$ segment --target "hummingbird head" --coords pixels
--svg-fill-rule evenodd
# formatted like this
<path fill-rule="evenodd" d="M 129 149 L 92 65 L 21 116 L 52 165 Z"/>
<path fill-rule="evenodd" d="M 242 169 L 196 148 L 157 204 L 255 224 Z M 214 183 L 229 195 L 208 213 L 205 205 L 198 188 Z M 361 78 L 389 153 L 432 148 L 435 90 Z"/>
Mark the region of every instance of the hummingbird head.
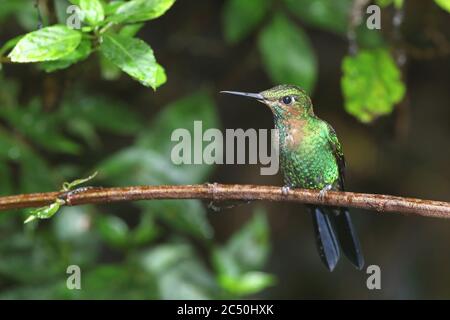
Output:
<path fill-rule="evenodd" d="M 286 118 L 287 117 L 296 117 L 309 116 L 313 115 L 312 103 L 307 93 L 299 87 L 294 85 L 280 85 L 258 93 L 251 93 L 231 91 L 220 91 L 223 93 L 243 96 L 255 99 L 267 105 L 272 111 L 276 117 Z"/>

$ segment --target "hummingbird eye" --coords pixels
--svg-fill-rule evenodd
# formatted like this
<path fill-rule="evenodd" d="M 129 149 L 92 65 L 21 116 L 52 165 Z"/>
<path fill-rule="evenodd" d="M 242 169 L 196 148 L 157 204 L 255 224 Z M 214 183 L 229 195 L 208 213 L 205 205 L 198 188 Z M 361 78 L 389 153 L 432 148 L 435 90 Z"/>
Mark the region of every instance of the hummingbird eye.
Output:
<path fill-rule="evenodd" d="M 293 99 L 291 96 L 285 96 L 282 98 L 282 102 L 286 105 L 288 105 L 292 103 Z"/>

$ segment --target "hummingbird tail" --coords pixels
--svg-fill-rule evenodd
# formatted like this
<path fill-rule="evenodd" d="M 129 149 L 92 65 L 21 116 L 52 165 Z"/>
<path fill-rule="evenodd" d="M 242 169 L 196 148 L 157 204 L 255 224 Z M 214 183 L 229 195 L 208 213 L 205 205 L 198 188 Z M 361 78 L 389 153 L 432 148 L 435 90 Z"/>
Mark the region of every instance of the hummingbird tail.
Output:
<path fill-rule="evenodd" d="M 349 213 L 348 208 L 338 208 L 332 209 L 333 213 L 329 215 L 332 219 L 341 247 L 343 251 L 346 256 L 358 270 L 362 269 L 364 265 L 364 259 L 359 241 Z"/>
<path fill-rule="evenodd" d="M 331 222 L 329 217 L 323 210 L 323 208 L 314 206 L 308 206 L 312 214 L 313 218 L 314 229 L 316 241 L 320 257 L 323 262 L 329 271 L 333 271 L 340 257 L 340 253 L 337 239 L 332 227 Z"/>

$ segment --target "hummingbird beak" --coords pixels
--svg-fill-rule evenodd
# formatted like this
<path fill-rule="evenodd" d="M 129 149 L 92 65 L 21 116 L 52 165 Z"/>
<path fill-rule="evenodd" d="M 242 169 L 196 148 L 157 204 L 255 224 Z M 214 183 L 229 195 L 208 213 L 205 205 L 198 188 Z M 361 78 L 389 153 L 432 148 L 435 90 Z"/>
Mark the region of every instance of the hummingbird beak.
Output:
<path fill-rule="evenodd" d="M 237 91 L 220 91 L 220 93 L 222 93 L 234 95 L 242 96 L 255 99 L 261 102 L 264 102 L 265 100 L 265 99 L 261 94 L 257 93 L 235 92 Z"/>

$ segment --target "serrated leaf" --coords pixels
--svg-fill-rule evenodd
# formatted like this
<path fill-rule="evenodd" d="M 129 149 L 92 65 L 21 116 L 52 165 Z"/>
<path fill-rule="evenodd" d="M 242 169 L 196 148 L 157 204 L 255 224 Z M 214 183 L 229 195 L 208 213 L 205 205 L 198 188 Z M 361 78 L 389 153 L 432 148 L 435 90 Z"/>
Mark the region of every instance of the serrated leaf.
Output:
<path fill-rule="evenodd" d="M 92 50 L 91 43 L 88 39 L 83 39 L 80 43 L 78 47 L 73 51 L 67 55 L 55 61 L 48 61 L 40 63 L 40 67 L 47 72 L 55 72 L 53 71 L 64 69 L 70 66 L 87 58 L 90 54 Z"/>
<path fill-rule="evenodd" d="M 345 101 L 345 110 L 363 122 L 370 122 L 382 115 L 388 114 L 392 112 L 394 105 L 402 100 L 406 90 L 401 78 L 400 71 L 394 61 L 387 49 L 376 49 L 374 50 L 362 50 L 355 57 L 349 56 L 345 57 L 342 64 L 343 76 L 341 80 L 341 84 Z"/>
<path fill-rule="evenodd" d="M 259 49 L 262 57 L 264 68 L 274 83 L 280 84 L 291 84 L 298 85 L 307 91 L 312 92 L 317 76 L 317 61 L 309 40 L 307 36 L 302 29 L 298 27 L 281 14 L 277 14 L 270 23 L 269 25 L 264 28 L 259 37 Z"/>
<path fill-rule="evenodd" d="M 102 4 L 99 0 L 80 0 L 78 5 L 83 12 L 84 14 L 84 18 L 89 24 L 94 26 L 97 25 L 104 20 L 105 16 L 104 11 Z"/>
<path fill-rule="evenodd" d="M 107 20 L 112 22 L 119 23 L 130 23 L 141 22 L 158 18 L 162 15 L 174 4 L 175 0 L 132 0 L 127 2 L 126 2 L 120 6 L 115 10 L 114 14 L 110 16 Z"/>
<path fill-rule="evenodd" d="M 225 4 L 222 14 L 223 25 L 225 38 L 229 43 L 235 43 L 241 40 L 250 34 L 262 20 L 268 11 L 272 2 L 269 0 L 228 0 Z"/>
<path fill-rule="evenodd" d="M 284 0 L 289 10 L 303 21 L 313 26 L 341 34 L 345 34 L 348 23 L 348 16 L 351 10 L 352 0 L 340 0 L 336 1 L 324 0 Z"/>
<path fill-rule="evenodd" d="M 116 34 L 107 34 L 103 36 L 103 40 L 100 47 L 102 54 L 115 65 L 145 86 L 156 89 L 157 85 L 157 78 L 158 66 L 152 50 L 149 45 L 140 39 L 123 36 Z"/>
<path fill-rule="evenodd" d="M 61 58 L 75 50 L 81 41 L 81 33 L 62 25 L 53 25 L 55 26 L 46 27 L 29 33 L 24 36 L 19 41 L 9 55 L 12 62 L 26 63 L 30 62 L 53 61 Z"/>

